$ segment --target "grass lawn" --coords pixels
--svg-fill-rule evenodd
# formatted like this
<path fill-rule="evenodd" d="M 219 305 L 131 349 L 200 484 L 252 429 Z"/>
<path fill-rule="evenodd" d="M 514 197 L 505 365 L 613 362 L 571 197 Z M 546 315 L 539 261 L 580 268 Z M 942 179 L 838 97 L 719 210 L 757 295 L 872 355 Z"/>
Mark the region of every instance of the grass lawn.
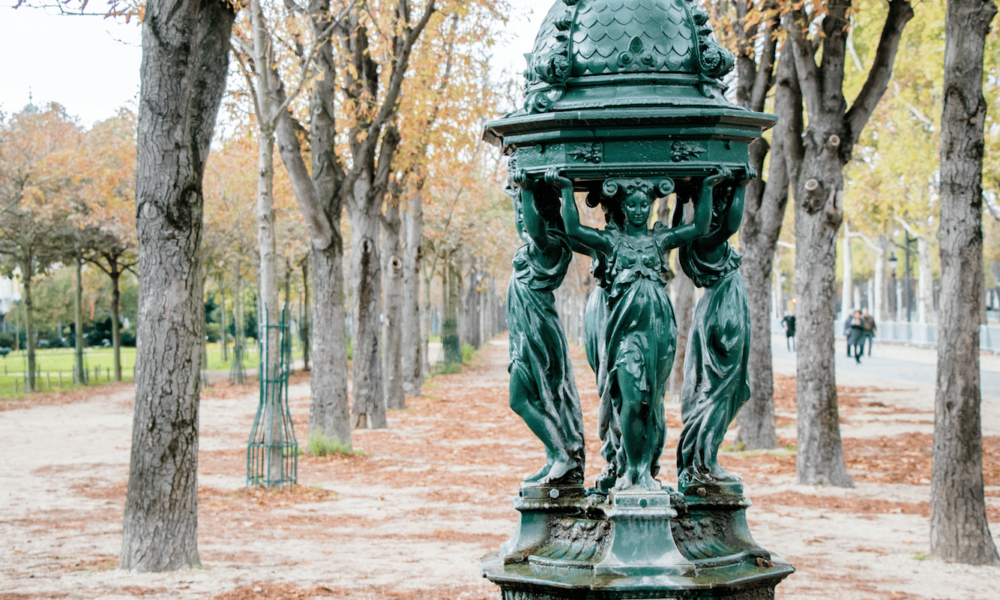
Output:
<path fill-rule="evenodd" d="M 52 349 L 36 350 L 36 359 L 39 369 L 43 374 L 50 373 L 57 375 L 60 371 L 71 377 L 75 359 L 74 351 L 71 347 L 70 348 Z M 93 375 L 94 367 L 99 368 L 103 379 L 107 369 L 113 369 L 113 350 L 109 348 L 86 348 L 84 356 L 84 364 Z M 27 370 L 27 363 L 26 350 L 17 352 L 12 352 L 4 358 L 0 358 L 0 375 L 21 374 Z M 127 374 L 131 376 L 135 361 L 135 348 L 121 348 L 121 355 L 123 376 Z"/>
<path fill-rule="evenodd" d="M 75 357 L 73 348 L 57 349 L 40 349 L 35 352 L 40 375 L 35 381 L 39 391 L 73 390 L 72 380 Z M 0 358 L 0 399 L 24 396 L 24 374 L 27 370 L 26 352 L 22 350 Z M 113 351 L 109 348 L 89 348 L 85 350 L 84 361 L 91 385 L 108 382 L 113 377 Z M 232 346 L 228 350 L 228 360 L 223 361 L 222 350 L 220 344 L 208 344 L 208 370 L 228 371 L 232 365 Z M 133 381 L 136 349 L 123 347 L 121 353 L 123 381 Z M 259 351 L 256 343 L 251 342 L 244 353 L 243 364 L 246 369 L 258 368 L 259 363 Z M 293 359 L 303 358 L 302 346 L 293 348 Z M 17 383 L 15 395 L 15 379 Z M 60 374 L 62 383 L 60 387 Z"/>

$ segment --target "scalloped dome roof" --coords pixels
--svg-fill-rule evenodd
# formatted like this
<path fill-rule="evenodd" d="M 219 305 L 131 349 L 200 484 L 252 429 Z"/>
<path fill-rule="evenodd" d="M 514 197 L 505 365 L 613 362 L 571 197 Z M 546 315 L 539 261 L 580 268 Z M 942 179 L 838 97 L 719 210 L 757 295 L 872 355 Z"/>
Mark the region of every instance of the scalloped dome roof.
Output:
<path fill-rule="evenodd" d="M 693 50 L 694 33 L 687 25 L 687 15 L 681 6 L 672 2 L 659 2 L 655 0 L 637 0 L 634 10 L 623 10 L 626 0 L 596 0 L 582 3 L 578 9 L 576 23 L 571 37 L 574 48 L 574 63 L 571 76 L 612 73 L 624 70 L 635 72 L 671 72 L 692 73 L 696 71 Z M 620 64 L 619 57 L 628 55 L 622 53 L 631 53 L 634 59 L 627 64 Z"/>
<path fill-rule="evenodd" d="M 529 96 L 526 108 L 532 112 L 545 111 L 562 97 L 567 88 L 586 85 L 587 77 L 631 74 L 682 75 L 718 80 L 733 68 L 733 55 L 716 43 L 706 13 L 698 7 L 695 0 L 556 0 L 546 16 L 536 37 L 533 53 L 526 55 L 528 66 L 525 75 Z"/>

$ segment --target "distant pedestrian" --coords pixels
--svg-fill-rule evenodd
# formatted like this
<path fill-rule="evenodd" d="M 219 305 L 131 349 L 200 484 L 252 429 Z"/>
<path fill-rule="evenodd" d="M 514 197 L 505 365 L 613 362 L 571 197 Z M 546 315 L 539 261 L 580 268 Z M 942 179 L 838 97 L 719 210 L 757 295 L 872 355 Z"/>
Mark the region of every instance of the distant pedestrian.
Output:
<path fill-rule="evenodd" d="M 853 314 L 849 318 L 849 325 L 848 344 L 849 352 L 848 356 L 850 356 L 850 348 L 853 347 L 854 353 L 854 357 L 859 365 L 863 351 L 865 339 L 864 334 L 864 321 L 860 310 L 855 310 Z"/>
<path fill-rule="evenodd" d="M 843 331 L 846 341 L 846 353 L 847 357 L 852 357 L 852 341 L 851 334 L 853 319 L 853 312 L 846 312 L 846 308 L 845 310 L 846 318 L 843 325 Z"/>
<path fill-rule="evenodd" d="M 877 329 L 876 323 L 873 316 L 869 314 L 868 310 L 864 308 L 862 316 L 864 327 L 864 340 L 868 345 L 868 356 L 871 356 L 873 342 Z M 862 345 L 862 351 L 864 348 L 864 342 Z"/>
<path fill-rule="evenodd" d="M 795 350 L 796 319 L 795 315 L 786 311 L 781 323 L 785 330 L 786 336 L 786 346 L 789 351 Z"/>

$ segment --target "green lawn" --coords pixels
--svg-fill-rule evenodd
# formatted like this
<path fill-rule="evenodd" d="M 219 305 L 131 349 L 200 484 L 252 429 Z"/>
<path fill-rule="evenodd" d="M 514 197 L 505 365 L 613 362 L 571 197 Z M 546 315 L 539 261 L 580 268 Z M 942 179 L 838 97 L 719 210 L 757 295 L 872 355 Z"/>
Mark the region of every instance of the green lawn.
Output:
<path fill-rule="evenodd" d="M 56 375 L 61 371 L 71 376 L 75 359 L 74 351 L 71 347 L 62 349 L 45 349 L 36 351 L 36 361 L 41 372 Z M 113 351 L 109 348 L 87 348 L 84 355 L 84 364 L 92 374 L 95 367 L 100 369 L 103 376 L 107 369 L 113 369 Z M 27 363 L 26 352 L 22 350 L 18 352 L 12 352 L 4 358 L 0 358 L 0 375 L 7 375 L 15 373 L 21 374 L 27 370 Z M 123 377 L 127 372 L 130 376 L 135 360 L 135 348 L 122 348 L 121 353 Z"/>
<path fill-rule="evenodd" d="M 40 376 L 36 378 L 36 386 L 39 391 L 55 391 L 72 389 L 73 370 L 75 358 L 73 348 L 60 349 L 40 349 L 35 352 Z M 0 359 L 0 399 L 24 396 L 24 374 L 27 370 L 26 351 L 13 352 Z M 91 386 L 113 380 L 113 350 L 106 348 L 87 348 L 84 358 Z M 232 346 L 228 350 L 228 360 L 224 361 L 220 344 L 208 344 L 208 370 L 228 371 L 232 365 Z M 135 348 L 121 348 L 123 381 L 132 381 L 135 361 Z M 244 353 L 243 364 L 245 369 L 255 369 L 259 363 L 259 351 L 255 342 L 251 342 Z M 303 354 L 301 346 L 293 348 L 293 359 L 301 359 Z M 60 388 L 60 374 L 62 383 Z M 15 395 L 15 382 L 17 391 Z"/>

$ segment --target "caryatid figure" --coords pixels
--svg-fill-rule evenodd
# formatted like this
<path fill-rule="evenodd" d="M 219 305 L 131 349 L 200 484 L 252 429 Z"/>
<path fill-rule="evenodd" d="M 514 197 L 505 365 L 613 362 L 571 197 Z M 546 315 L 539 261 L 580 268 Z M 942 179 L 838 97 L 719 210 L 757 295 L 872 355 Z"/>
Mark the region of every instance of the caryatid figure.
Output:
<path fill-rule="evenodd" d="M 741 255 L 727 242 L 741 224 L 746 181 L 730 181 L 728 185 L 718 187 L 714 197 L 711 225 L 708 234 L 679 250 L 679 262 L 686 275 L 698 286 L 706 290 L 695 311 L 685 360 L 681 404 L 683 426 L 677 449 L 678 480 L 681 491 L 695 484 L 738 483 L 739 478 L 718 465 L 718 451 L 727 430 L 739 410 L 750 397 L 748 366 L 751 333 L 747 291 L 739 269 Z M 747 181 L 756 176 L 749 167 Z"/>
<path fill-rule="evenodd" d="M 607 196 L 622 195 L 621 209 L 625 217 L 624 226 L 599 230 L 581 225 L 571 180 L 561 177 L 557 169 L 548 169 L 544 179 L 562 190 L 562 213 L 567 235 L 578 244 L 604 256 L 610 290 L 608 294 L 608 314 L 605 335 L 607 382 L 603 392 L 614 415 L 612 426 L 620 431 L 620 446 L 615 454 L 615 490 L 623 491 L 632 488 L 655 491 L 663 488 L 655 478 L 665 439 L 664 399 L 676 343 L 676 320 L 662 277 L 666 252 L 689 243 L 707 233 L 711 220 L 712 188 L 730 175 L 727 169 L 720 169 L 703 180 L 693 222 L 668 228 L 658 223 L 650 230 L 648 223 L 653 200 L 673 192 L 673 182 L 667 178 L 655 183 L 647 179 L 608 179 L 603 186 Z"/>
<path fill-rule="evenodd" d="M 511 184 L 507 188 L 515 200 L 515 217 L 518 233 L 525 244 L 516 251 L 507 295 L 506 312 L 510 338 L 510 405 L 545 446 L 546 461 L 540 470 L 523 481 L 540 485 L 582 485 L 585 462 L 585 451 L 582 414 L 567 342 L 555 305 L 554 290 L 560 286 L 567 272 L 572 256 L 570 241 L 565 234 L 559 211 L 558 199 L 549 187 L 527 178 L 511 163 Z"/>

